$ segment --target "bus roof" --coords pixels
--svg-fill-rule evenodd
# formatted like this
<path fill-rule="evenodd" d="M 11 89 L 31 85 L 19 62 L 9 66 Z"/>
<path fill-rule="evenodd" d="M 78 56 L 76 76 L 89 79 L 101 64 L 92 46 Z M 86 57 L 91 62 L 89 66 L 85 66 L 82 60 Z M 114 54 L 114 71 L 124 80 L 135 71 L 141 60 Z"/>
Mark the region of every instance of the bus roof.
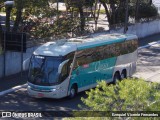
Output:
<path fill-rule="evenodd" d="M 126 40 L 135 39 L 138 37 L 136 35 L 126 34 L 102 34 L 100 35 L 95 35 L 88 37 L 89 36 L 74 38 L 59 40 L 55 42 L 49 42 L 37 48 L 34 52 L 35 55 L 50 56 L 64 56 L 71 52 L 78 50 L 81 50 L 94 47 L 100 46 L 108 44 L 114 44 L 112 43 L 122 42 Z"/>

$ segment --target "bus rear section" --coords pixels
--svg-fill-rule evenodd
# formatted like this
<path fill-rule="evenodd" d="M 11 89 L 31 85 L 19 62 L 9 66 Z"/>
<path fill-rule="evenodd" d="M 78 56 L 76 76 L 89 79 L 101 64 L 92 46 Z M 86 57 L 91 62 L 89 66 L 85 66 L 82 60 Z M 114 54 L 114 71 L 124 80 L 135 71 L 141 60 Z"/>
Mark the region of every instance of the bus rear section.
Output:
<path fill-rule="evenodd" d="M 116 81 L 130 76 L 135 72 L 136 68 L 137 54 L 138 40 L 135 35 L 112 34 L 110 35 L 106 35 L 98 36 L 94 38 L 80 38 L 70 39 L 66 41 L 62 44 L 63 43 L 48 43 L 40 48 L 34 52 L 31 58 L 29 70 L 28 81 L 28 94 L 33 97 L 42 98 L 44 97 L 49 98 L 62 98 L 68 96 L 72 98 L 79 92 L 95 87 L 96 87 L 98 81 L 104 80 L 108 83 L 111 82 L 116 83 Z"/>

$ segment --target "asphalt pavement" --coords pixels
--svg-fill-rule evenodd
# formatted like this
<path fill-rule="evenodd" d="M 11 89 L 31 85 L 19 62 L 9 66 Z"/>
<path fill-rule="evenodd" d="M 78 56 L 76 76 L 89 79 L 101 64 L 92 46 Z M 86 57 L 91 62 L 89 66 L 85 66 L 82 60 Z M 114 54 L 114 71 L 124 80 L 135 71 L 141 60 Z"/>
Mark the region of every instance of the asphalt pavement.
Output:
<path fill-rule="evenodd" d="M 22 74 L 22 75 L 21 77 L 21 73 L 19 73 L 5 77 L 6 78 L 2 77 L 4 78 L 0 78 L 0 92 L 5 91 L 3 90 L 7 90 L 16 86 L 22 85 L 26 83 L 27 81 L 27 73 L 26 72 Z"/>
<path fill-rule="evenodd" d="M 4 78 L 0 78 L 0 92 L 5 91 L 3 90 L 7 90 L 16 86 L 22 85 L 26 83 L 27 83 L 27 74 L 26 72 L 22 74 L 24 75 L 22 76 L 21 77 L 21 73 L 18 73 L 14 75 L 9 76 Z M 156 35 L 149 36 L 145 38 L 141 39 L 139 39 L 139 46 L 143 46 L 146 45 L 151 42 L 160 40 L 160 34 L 156 34 Z"/>

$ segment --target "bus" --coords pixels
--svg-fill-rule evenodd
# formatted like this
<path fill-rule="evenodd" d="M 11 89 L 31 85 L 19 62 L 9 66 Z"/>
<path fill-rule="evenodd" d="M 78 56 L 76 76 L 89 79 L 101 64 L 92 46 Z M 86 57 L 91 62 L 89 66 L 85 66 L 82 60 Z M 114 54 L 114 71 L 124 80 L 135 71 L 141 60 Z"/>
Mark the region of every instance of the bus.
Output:
<path fill-rule="evenodd" d="M 67 96 L 71 98 L 75 97 L 78 92 L 84 91 L 91 88 L 96 87 L 97 81 L 104 80 L 108 83 L 113 82 L 111 83 L 116 83 L 116 81 L 132 76 L 136 69 L 138 39 L 136 35 L 128 34 L 104 34 L 102 35 L 98 35 L 93 37 L 89 36 L 74 38 L 60 40 L 51 42 L 47 42 L 47 43 L 37 48 L 33 53 L 30 59 L 28 77 L 28 84 L 27 89 L 29 96 L 37 98 L 53 98 L 57 99 L 62 98 Z"/>

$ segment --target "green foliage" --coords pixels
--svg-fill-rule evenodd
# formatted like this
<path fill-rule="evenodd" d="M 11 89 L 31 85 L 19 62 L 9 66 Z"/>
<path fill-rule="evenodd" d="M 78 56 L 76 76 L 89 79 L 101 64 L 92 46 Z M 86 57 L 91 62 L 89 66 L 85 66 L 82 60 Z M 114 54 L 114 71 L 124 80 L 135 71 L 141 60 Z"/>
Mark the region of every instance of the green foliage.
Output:
<path fill-rule="evenodd" d="M 101 9 L 100 12 L 101 14 L 105 14 L 105 9 Z"/>
<path fill-rule="evenodd" d="M 160 109 L 160 88 L 159 90 L 160 85 L 155 83 L 146 82 L 142 80 L 138 80 L 132 79 L 131 80 L 127 79 L 129 80 L 124 80 L 121 82 L 119 82 L 115 85 L 106 85 L 105 81 L 100 82 L 98 86 L 94 89 L 92 89 L 88 92 L 86 92 L 88 96 L 85 100 L 85 98 L 82 98 L 83 103 L 90 108 L 95 111 L 144 111 L 151 110 L 155 111 Z"/>
<path fill-rule="evenodd" d="M 138 15 L 139 19 L 148 18 L 153 17 L 158 15 L 158 12 L 155 6 L 154 5 L 150 5 L 145 3 L 141 3 L 139 7 L 139 8 L 138 12 L 139 10 Z M 131 6 L 130 9 L 130 15 L 131 17 L 135 17 L 135 6 Z"/>
<path fill-rule="evenodd" d="M 54 8 L 50 7 L 49 3 L 54 3 L 58 1 L 56 0 L 14 0 L 15 4 L 12 10 L 11 18 L 16 21 L 14 25 L 15 31 L 24 31 L 22 30 L 25 26 L 29 27 L 29 31 L 25 31 L 31 33 L 32 36 L 38 38 L 54 36 L 55 35 L 64 36 L 68 34 L 68 31 L 74 31 L 73 35 L 74 34 L 78 35 L 82 34 L 81 35 L 86 32 L 86 16 L 84 11 L 85 7 L 93 7 L 96 3 L 97 0 L 64 0 L 64 1 L 66 5 L 68 13 L 69 12 L 77 13 L 77 15 L 71 16 L 69 17 L 77 17 L 77 18 L 74 18 L 74 20 L 66 18 L 64 18 L 64 17 L 66 13 L 62 14 L 63 18 L 64 19 L 59 19 L 58 21 L 59 25 L 56 24 L 52 25 L 49 24 L 50 20 L 54 18 L 55 23 L 57 23 L 56 16 L 58 11 L 58 15 L 61 16 L 61 13 Z M 107 10 L 100 10 L 100 13 L 106 13 L 108 20 L 110 26 L 114 24 L 120 23 L 124 23 L 125 19 L 125 12 L 126 10 L 124 6 L 126 1 L 124 0 L 100 0 L 99 2 L 103 3 L 104 1 L 104 6 L 106 5 Z M 142 0 L 140 1 L 139 14 L 139 18 L 147 18 L 152 17 L 157 15 L 157 11 L 155 7 L 154 6 L 149 4 L 151 0 Z M 136 1 L 134 0 L 130 0 L 129 12 L 129 16 L 131 17 L 135 17 L 135 9 Z M 35 26 L 29 25 L 23 22 L 25 21 L 32 21 L 33 24 L 37 24 Z M 6 0 L 0 0 L 0 4 L 4 2 Z M 78 20 L 78 14 L 79 12 L 80 14 L 80 19 Z M 47 20 L 44 23 L 44 19 L 49 19 Z M 107 4 L 110 4 L 110 7 L 107 6 Z M 18 11 L 23 11 L 21 16 L 21 12 Z M 4 12 L 5 8 L 3 8 Z"/>
<path fill-rule="evenodd" d="M 115 16 L 116 16 L 115 20 L 116 18 L 116 23 L 124 23 L 125 21 L 125 8 L 123 7 L 119 7 L 116 11 Z"/>
<path fill-rule="evenodd" d="M 30 33 L 33 37 L 38 38 L 56 37 L 60 38 L 69 37 L 68 34 L 69 33 L 73 32 L 73 34 L 77 34 L 75 33 L 78 27 L 79 20 L 78 19 L 74 19 L 72 20 L 71 18 L 64 16 L 62 17 L 61 17 L 57 20 L 58 19 L 53 20 L 53 23 L 50 23 L 46 21 L 47 22 L 39 22 L 42 21 L 40 18 L 38 22 L 36 22 L 36 26 L 35 24 L 30 31 Z"/>
<path fill-rule="evenodd" d="M 139 10 L 139 14 L 141 15 L 138 15 L 142 18 L 147 18 L 156 16 L 158 13 L 156 8 L 154 8 L 156 7 L 152 5 L 152 6 L 148 4 L 141 4 Z"/>

